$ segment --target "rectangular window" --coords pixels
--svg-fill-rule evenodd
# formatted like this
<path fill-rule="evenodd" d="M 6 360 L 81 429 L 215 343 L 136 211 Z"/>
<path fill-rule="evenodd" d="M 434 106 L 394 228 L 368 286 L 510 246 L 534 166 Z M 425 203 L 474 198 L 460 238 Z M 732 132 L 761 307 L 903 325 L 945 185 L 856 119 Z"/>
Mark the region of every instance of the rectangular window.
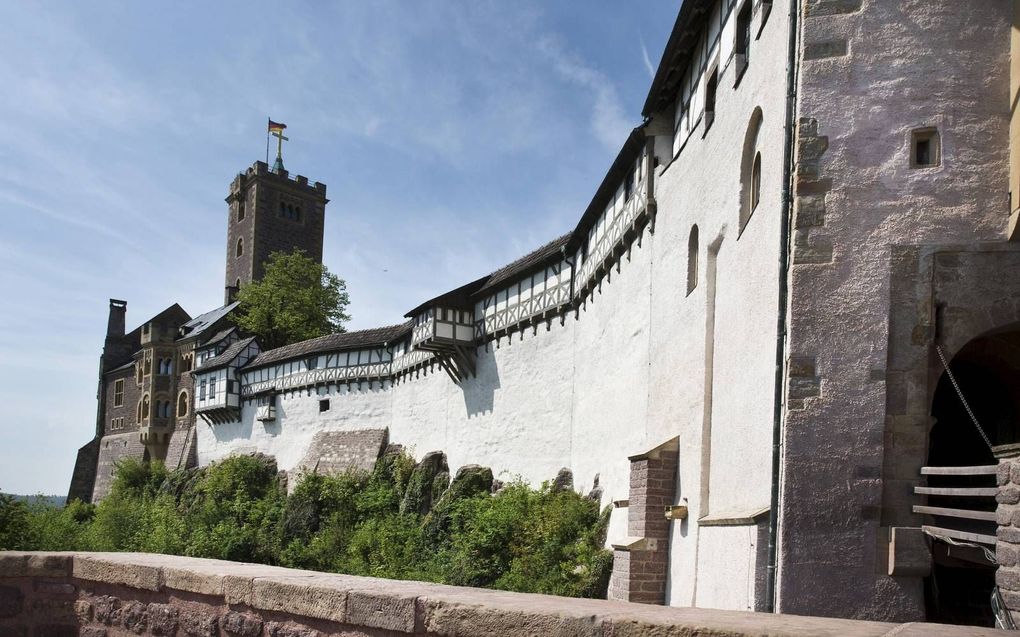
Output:
<path fill-rule="evenodd" d="M 318 366 L 318 356 L 312 356 L 307 361 L 307 370 L 315 370 Z"/>
<path fill-rule="evenodd" d="M 216 398 L 216 392 L 217 378 L 214 376 L 209 383 L 209 399 L 212 400 Z"/>
<path fill-rule="evenodd" d="M 206 400 L 207 386 L 207 380 L 203 378 L 200 383 L 200 387 L 199 400 Z"/>
<path fill-rule="evenodd" d="M 120 379 L 115 381 L 114 394 L 114 407 L 120 407 L 123 405 L 124 389 L 124 379 Z"/>
<path fill-rule="evenodd" d="M 324 412 L 330 410 L 330 401 L 327 397 L 327 399 L 321 399 L 319 402 L 319 413 Z"/>
<path fill-rule="evenodd" d="M 940 138 L 937 128 L 926 128 L 913 131 L 911 135 L 911 153 L 910 164 L 912 168 L 926 168 L 939 166 L 941 162 Z"/>
<path fill-rule="evenodd" d="M 752 0 L 747 0 L 741 10 L 736 16 L 736 55 L 744 55 L 744 64 L 747 65 L 749 56 L 751 52 L 751 8 Z M 743 70 L 737 66 L 737 72 Z"/>
<path fill-rule="evenodd" d="M 714 115 L 716 107 L 716 93 L 718 82 L 718 69 L 713 69 L 706 82 L 705 109 L 705 115 L 704 130 L 707 132 L 714 120 Z"/>

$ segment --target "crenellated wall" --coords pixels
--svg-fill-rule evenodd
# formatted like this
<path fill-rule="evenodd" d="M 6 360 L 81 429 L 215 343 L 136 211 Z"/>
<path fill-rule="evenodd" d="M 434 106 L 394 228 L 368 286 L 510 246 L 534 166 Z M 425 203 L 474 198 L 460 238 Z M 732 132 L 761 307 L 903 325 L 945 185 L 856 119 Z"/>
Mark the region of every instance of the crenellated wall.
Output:
<path fill-rule="evenodd" d="M 582 637 L 625 637 L 698 635 L 702 637 L 784 636 L 905 637 L 989 637 L 998 631 L 933 624 L 896 624 L 737 612 L 665 608 L 626 603 L 576 599 L 319 573 L 233 562 L 148 554 L 58 553 L 0 553 L 0 634 L 11 637 L 117 637 L 131 635 L 162 637 L 390 637 L 413 635 L 472 637 L 496 635 L 511 637 L 558 635 Z"/>

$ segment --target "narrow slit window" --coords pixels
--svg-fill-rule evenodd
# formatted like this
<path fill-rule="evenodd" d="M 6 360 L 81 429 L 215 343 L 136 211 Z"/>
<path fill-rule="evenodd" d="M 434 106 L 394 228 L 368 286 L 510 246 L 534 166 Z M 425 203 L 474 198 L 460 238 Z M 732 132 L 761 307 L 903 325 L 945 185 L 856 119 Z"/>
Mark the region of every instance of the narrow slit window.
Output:
<path fill-rule="evenodd" d="M 706 132 L 713 122 L 716 108 L 716 96 L 718 81 L 718 69 L 713 70 L 706 83 L 705 108 L 705 122 L 704 126 Z"/>
<path fill-rule="evenodd" d="M 913 131 L 911 137 L 911 168 L 926 168 L 939 166 L 941 162 L 940 136 L 936 128 L 927 128 Z"/>
<path fill-rule="evenodd" d="M 697 225 L 694 225 L 690 232 L 688 246 L 687 285 L 687 294 L 690 295 L 697 286 L 698 282 L 699 238 L 699 231 Z"/>

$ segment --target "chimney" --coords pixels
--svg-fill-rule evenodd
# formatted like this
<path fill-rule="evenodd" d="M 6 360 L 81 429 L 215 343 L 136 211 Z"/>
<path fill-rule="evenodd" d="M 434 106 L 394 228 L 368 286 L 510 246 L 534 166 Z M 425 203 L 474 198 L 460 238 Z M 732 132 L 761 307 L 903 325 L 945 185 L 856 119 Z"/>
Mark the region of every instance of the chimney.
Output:
<path fill-rule="evenodd" d="M 114 299 L 110 299 L 109 304 L 109 315 L 107 332 L 106 336 L 108 339 L 115 338 L 121 338 L 125 335 L 126 301 Z"/>

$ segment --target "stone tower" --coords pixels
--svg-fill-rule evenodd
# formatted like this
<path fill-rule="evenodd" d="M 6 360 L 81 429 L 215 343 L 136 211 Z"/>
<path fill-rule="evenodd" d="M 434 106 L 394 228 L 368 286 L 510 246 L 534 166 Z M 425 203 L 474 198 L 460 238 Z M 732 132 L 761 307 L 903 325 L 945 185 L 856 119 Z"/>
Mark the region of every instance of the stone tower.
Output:
<path fill-rule="evenodd" d="M 319 182 L 310 183 L 302 174 L 292 178 L 284 168 L 272 172 L 266 163 L 259 161 L 234 179 L 230 186 L 230 192 L 226 200 L 229 206 L 225 276 L 225 303 L 231 302 L 239 286 L 260 278 L 270 254 L 277 251 L 303 250 L 312 258 L 321 263 L 326 199 L 326 185 Z"/>

